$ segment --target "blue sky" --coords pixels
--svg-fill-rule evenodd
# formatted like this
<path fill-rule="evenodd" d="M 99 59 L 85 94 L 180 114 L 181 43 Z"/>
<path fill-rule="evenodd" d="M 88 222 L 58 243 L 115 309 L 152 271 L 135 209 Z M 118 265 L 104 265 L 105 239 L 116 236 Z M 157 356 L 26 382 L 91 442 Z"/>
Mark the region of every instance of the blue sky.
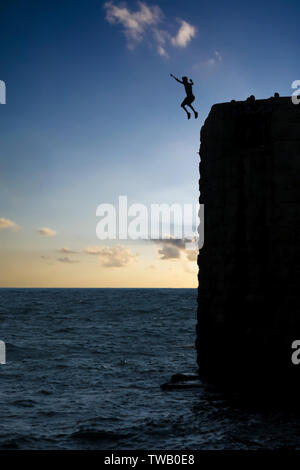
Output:
<path fill-rule="evenodd" d="M 65 246 L 80 247 L 99 243 L 95 236 L 96 208 L 102 202 L 116 202 L 119 195 L 126 194 L 130 202 L 152 203 L 197 202 L 199 131 L 213 103 L 247 98 L 251 93 L 260 98 L 270 97 L 276 91 L 285 96 L 291 95 L 291 82 L 300 78 L 298 48 L 300 3 L 295 1 L 190 1 L 104 2 L 92 0 L 54 1 L 15 0 L 1 3 L 0 12 L 0 79 L 5 81 L 7 88 L 7 105 L 0 105 L 1 132 L 0 217 L 8 219 L 22 227 L 21 231 L 0 230 L 2 253 L 31 252 L 39 250 L 39 254 Z M 184 89 L 168 76 L 171 71 L 177 76 L 187 75 L 194 80 L 195 106 L 199 112 L 198 120 L 188 120 L 179 105 L 184 97 Z M 44 226 L 54 229 L 59 236 L 46 240 L 35 231 Z"/>

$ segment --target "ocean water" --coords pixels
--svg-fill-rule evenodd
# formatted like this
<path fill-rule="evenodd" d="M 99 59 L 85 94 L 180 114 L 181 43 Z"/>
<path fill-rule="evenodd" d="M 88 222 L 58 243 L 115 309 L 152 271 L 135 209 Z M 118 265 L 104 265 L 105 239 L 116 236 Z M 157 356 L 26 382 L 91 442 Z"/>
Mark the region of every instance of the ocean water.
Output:
<path fill-rule="evenodd" d="M 197 289 L 0 289 L 0 339 L 7 343 L 7 364 L 0 367 L 0 449 L 106 449 L 116 450 L 129 449 L 247 449 L 300 447 L 300 420 L 291 413 L 242 409 L 228 402 L 221 391 L 206 383 L 198 389 L 162 391 L 159 385 L 169 380 L 175 372 L 196 372 L 196 356 L 194 351 Z"/>

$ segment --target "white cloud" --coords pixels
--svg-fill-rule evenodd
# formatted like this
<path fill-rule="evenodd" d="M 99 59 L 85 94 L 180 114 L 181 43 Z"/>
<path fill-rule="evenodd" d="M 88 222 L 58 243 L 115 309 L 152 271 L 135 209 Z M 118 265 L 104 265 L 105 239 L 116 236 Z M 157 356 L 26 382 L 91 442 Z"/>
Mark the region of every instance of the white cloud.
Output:
<path fill-rule="evenodd" d="M 104 3 L 104 7 L 106 10 L 106 19 L 111 24 L 117 23 L 122 25 L 124 29 L 124 33 L 128 39 L 128 48 L 134 48 L 136 42 L 142 41 L 145 31 L 149 26 L 158 24 L 163 15 L 161 9 L 157 6 L 148 6 L 142 2 L 138 2 L 139 8 L 137 11 L 131 11 L 124 5 L 116 5 L 111 1 Z"/>
<path fill-rule="evenodd" d="M 157 50 L 159 55 L 163 57 L 168 57 L 168 54 L 163 46 L 159 45 L 158 44 Z"/>
<path fill-rule="evenodd" d="M 65 254 L 73 254 L 77 252 L 73 250 L 72 250 L 67 247 L 64 247 L 58 250 L 58 252 Z"/>
<path fill-rule="evenodd" d="M 60 262 L 69 264 L 78 263 L 78 261 L 74 260 L 73 261 L 70 257 L 66 256 L 64 257 L 58 258 L 59 263 Z"/>
<path fill-rule="evenodd" d="M 210 68 L 215 66 L 223 61 L 223 59 L 221 55 L 218 51 L 214 51 L 213 55 L 207 60 L 194 65 L 193 67 L 194 69 L 205 68 Z"/>
<path fill-rule="evenodd" d="M 168 58 L 169 56 L 166 50 L 166 44 L 170 37 L 168 33 L 166 31 L 159 29 L 154 29 L 153 33 L 154 35 L 154 39 L 156 40 L 157 44 L 157 51 L 159 55 L 163 57 Z"/>
<path fill-rule="evenodd" d="M 58 233 L 52 229 L 47 227 L 43 227 L 37 230 L 37 232 L 42 236 L 48 237 L 52 237 L 56 235 Z"/>
<path fill-rule="evenodd" d="M 87 253 L 93 255 L 97 255 L 101 265 L 108 268 L 111 267 L 122 267 L 126 266 L 137 259 L 138 255 L 134 253 L 129 249 L 120 245 L 115 246 L 90 247 L 84 250 Z"/>
<path fill-rule="evenodd" d="M 120 24 L 123 28 L 123 32 L 127 40 L 127 45 L 129 49 L 134 49 L 136 45 L 146 39 L 149 33 L 151 41 L 155 46 L 158 53 L 161 57 L 168 58 L 167 45 L 171 44 L 176 47 L 186 47 L 190 41 L 196 34 L 196 27 L 183 20 L 179 20 L 181 24 L 175 38 L 169 32 L 169 25 L 165 23 L 163 28 L 157 26 L 163 22 L 164 15 L 160 7 L 153 5 L 148 5 L 144 2 L 138 2 L 138 9 L 135 11 L 129 9 L 126 5 L 126 3 L 116 4 L 112 1 L 108 1 L 103 5 L 106 12 L 106 20 L 111 24 Z"/>
<path fill-rule="evenodd" d="M 186 244 L 190 244 L 192 240 L 187 238 L 179 239 L 169 238 L 167 239 L 153 240 L 162 247 L 158 251 L 161 260 L 180 259 L 182 253 L 186 255 L 186 257 L 189 261 L 193 261 L 197 260 L 198 250 L 190 250 L 186 249 Z"/>
<path fill-rule="evenodd" d="M 14 230 L 16 231 L 20 229 L 20 225 L 19 227 L 16 223 L 9 219 L 5 218 L 0 218 L 0 229 L 5 229 L 9 228 Z"/>
<path fill-rule="evenodd" d="M 215 61 L 218 62 L 222 62 L 222 58 L 220 53 L 217 51 L 214 52 Z"/>
<path fill-rule="evenodd" d="M 185 48 L 191 40 L 196 34 L 196 29 L 194 26 L 183 20 L 179 20 L 181 24 L 176 36 L 170 39 L 173 46 Z"/>
<path fill-rule="evenodd" d="M 86 253 L 92 255 L 97 255 L 102 252 L 101 251 L 103 247 L 95 246 L 93 247 L 88 247 L 83 250 Z"/>

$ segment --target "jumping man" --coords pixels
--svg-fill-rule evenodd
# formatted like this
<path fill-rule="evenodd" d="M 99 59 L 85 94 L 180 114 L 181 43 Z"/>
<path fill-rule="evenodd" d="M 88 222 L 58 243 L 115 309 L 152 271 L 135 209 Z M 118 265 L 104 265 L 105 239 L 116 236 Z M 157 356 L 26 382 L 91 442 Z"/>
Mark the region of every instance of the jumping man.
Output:
<path fill-rule="evenodd" d="M 190 119 L 191 115 L 188 111 L 185 106 L 189 106 L 192 110 L 194 112 L 195 118 L 195 120 L 198 116 L 198 113 L 193 107 L 191 103 L 195 100 L 195 96 L 194 96 L 192 91 L 192 87 L 194 84 L 192 80 L 188 81 L 188 78 L 184 76 L 181 81 L 172 74 L 169 75 L 172 77 L 178 82 L 184 85 L 186 93 L 186 97 L 181 104 L 181 106 L 185 111 L 187 114 L 187 118 Z"/>

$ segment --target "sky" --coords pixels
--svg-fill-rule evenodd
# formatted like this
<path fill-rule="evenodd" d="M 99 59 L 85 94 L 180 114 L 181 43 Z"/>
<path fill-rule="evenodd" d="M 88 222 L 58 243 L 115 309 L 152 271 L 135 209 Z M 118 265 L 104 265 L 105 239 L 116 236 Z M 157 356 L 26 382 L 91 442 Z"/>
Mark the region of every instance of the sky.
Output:
<path fill-rule="evenodd" d="M 0 7 L 0 78 L 6 85 L 6 104 L 0 104 L 1 138 L 0 167 L 0 287 L 197 287 L 196 252 L 187 251 L 181 240 L 99 240 L 96 234 L 98 205 L 105 203 L 117 206 L 120 194 L 127 196 L 128 204 L 198 204 L 199 158 L 198 154 L 200 129 L 214 103 L 245 99 L 252 94 L 259 98 L 269 98 L 276 90 L 282 96 L 291 96 L 291 82 L 300 78 L 298 50 L 300 3 L 296 1 L 181 1 L 174 0 L 135 2 L 83 0 L 69 1 L 2 0 Z M 179 77 L 188 76 L 194 80 L 195 107 L 200 118 L 188 120 L 180 105 L 185 95 L 183 87 L 170 77 L 170 72 Z"/>

